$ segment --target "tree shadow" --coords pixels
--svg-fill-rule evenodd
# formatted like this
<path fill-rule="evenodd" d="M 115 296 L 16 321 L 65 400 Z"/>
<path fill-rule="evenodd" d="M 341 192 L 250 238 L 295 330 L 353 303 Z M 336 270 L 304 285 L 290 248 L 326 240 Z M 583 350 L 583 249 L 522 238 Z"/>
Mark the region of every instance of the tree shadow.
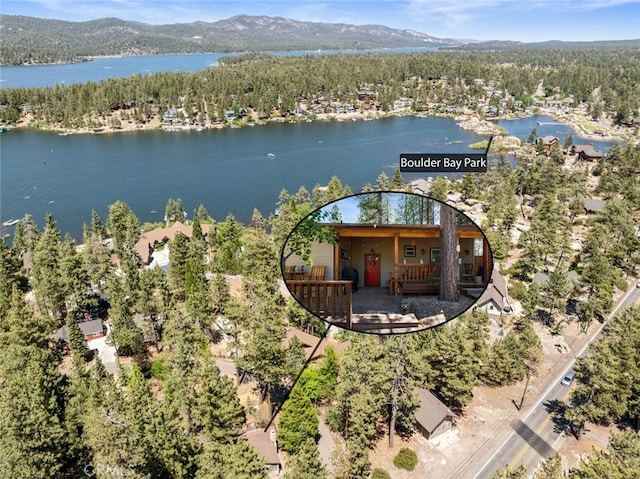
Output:
<path fill-rule="evenodd" d="M 537 309 L 536 312 L 536 320 L 546 327 L 550 327 L 554 325 L 555 324 L 555 320 L 553 316 L 547 311 L 545 310 Z"/>
<path fill-rule="evenodd" d="M 553 399 L 545 402 L 543 404 L 548 413 L 552 414 L 551 419 L 554 425 L 554 432 L 559 434 L 568 432 L 572 427 L 572 423 L 565 416 L 567 406 L 564 402 L 557 399 Z"/>

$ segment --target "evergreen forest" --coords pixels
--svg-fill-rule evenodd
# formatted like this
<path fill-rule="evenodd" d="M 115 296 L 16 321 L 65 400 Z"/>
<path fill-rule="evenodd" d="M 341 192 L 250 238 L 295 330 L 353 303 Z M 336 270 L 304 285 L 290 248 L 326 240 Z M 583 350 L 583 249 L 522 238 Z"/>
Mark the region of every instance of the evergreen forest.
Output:
<path fill-rule="evenodd" d="M 45 88 L 0 89 L 0 121 L 29 127 L 70 129 L 106 127 L 116 128 L 125 123 L 141 127 L 153 119 L 174 113 L 192 124 L 205 125 L 207 121 L 225 122 L 231 111 L 236 122 L 260 121 L 271 119 L 300 119 L 300 105 L 305 105 L 310 119 L 319 112 L 328 113 L 350 106 L 363 113 L 388 112 L 394 109 L 394 102 L 401 101 L 415 113 L 442 114 L 458 114 L 466 109 L 482 115 L 523 112 L 533 105 L 536 92 L 549 102 L 566 102 L 574 108 L 582 106 L 593 119 L 610 118 L 615 124 L 627 125 L 640 114 L 640 49 L 635 46 L 599 49 L 539 49 L 492 52 L 445 51 L 414 53 L 371 53 L 286 57 L 263 54 L 252 54 L 222 58 L 219 65 L 194 73 L 159 73 Z"/>

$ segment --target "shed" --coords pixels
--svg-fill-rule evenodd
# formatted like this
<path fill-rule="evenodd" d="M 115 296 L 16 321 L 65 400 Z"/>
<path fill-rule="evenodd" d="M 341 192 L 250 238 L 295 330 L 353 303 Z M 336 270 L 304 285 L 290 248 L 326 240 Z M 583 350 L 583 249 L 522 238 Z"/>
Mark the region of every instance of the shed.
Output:
<path fill-rule="evenodd" d="M 423 388 L 419 388 L 414 391 L 420 399 L 420 408 L 415 412 L 416 426 L 417 430 L 427 439 L 431 439 L 451 429 L 457 416 L 441 401 L 431 392 Z"/>

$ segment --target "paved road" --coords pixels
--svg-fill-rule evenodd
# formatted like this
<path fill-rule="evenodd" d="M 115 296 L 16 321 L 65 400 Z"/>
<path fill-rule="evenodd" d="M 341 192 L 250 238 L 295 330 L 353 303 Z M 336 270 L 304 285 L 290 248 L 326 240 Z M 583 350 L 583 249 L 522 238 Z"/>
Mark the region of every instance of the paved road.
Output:
<path fill-rule="evenodd" d="M 545 392 L 537 398 L 532 400 L 536 401 L 530 408 L 524 407 L 522 413 L 508 425 L 510 432 L 501 444 L 493 453 L 488 455 L 480 470 L 476 471 L 475 476 L 469 475 L 475 479 L 492 478 L 495 472 L 503 470 L 507 464 L 512 468 L 516 468 L 522 463 L 530 474 L 540 462 L 556 452 L 563 435 L 563 426 L 554 424 L 554 417 L 567 400 L 573 387 L 567 387 L 560 384 L 561 379 L 569 368 L 573 366 L 573 362 L 562 371 L 551 383 Z M 640 300 L 640 289 L 633 283 L 629 290 L 607 318 L 607 322 L 620 310 L 630 306 Z M 590 340 L 591 342 L 600 335 L 602 329 L 602 325 Z M 577 356 L 583 355 L 589 343 L 587 343 Z"/>
<path fill-rule="evenodd" d="M 222 375 L 223 374 L 235 380 L 237 379 L 236 371 L 236 366 L 233 360 L 229 359 L 218 358 L 214 360 Z"/>

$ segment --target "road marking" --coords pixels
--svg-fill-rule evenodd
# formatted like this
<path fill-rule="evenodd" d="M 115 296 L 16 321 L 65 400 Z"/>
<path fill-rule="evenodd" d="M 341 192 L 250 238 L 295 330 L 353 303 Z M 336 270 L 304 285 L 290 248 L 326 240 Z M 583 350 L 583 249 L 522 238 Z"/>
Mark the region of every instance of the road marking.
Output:
<path fill-rule="evenodd" d="M 541 424 L 535 432 L 537 436 L 551 419 L 555 413 L 562 405 L 566 400 L 571 393 L 575 385 L 575 381 L 569 388 L 567 392 L 558 403 Z M 514 460 L 509 464 L 509 469 L 512 470 L 516 464 L 522 457 L 530 446 L 527 442 L 516 456 Z"/>

